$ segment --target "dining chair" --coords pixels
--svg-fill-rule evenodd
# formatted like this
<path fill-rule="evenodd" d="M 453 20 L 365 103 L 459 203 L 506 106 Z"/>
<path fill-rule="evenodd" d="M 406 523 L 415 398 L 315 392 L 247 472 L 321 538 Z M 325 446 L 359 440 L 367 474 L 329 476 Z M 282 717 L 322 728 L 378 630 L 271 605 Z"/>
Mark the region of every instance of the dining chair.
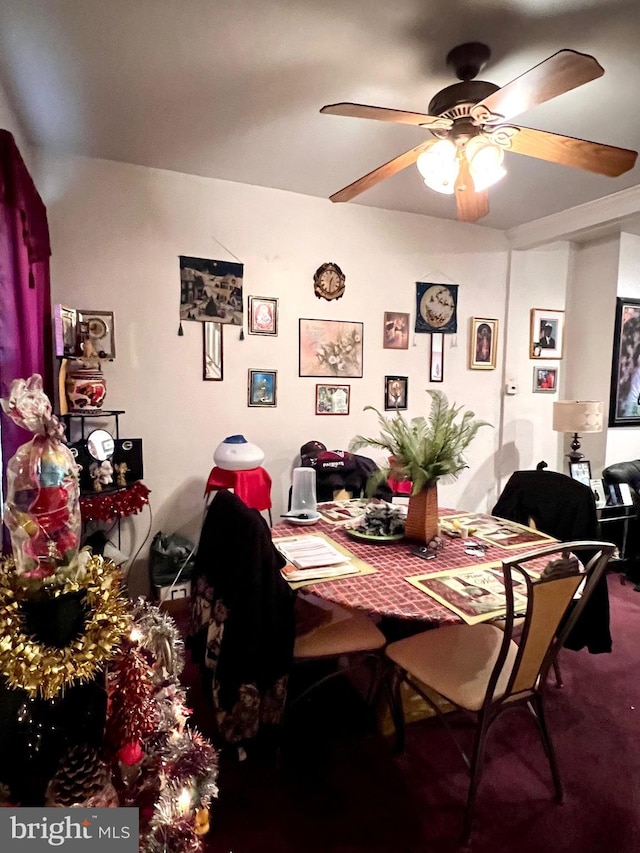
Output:
<path fill-rule="evenodd" d="M 544 712 L 543 696 L 548 670 L 567 636 L 587 604 L 615 549 L 614 544 L 591 541 L 579 541 L 553 545 L 504 560 L 502 566 L 504 580 L 506 615 L 503 631 L 492 623 L 458 624 L 427 631 L 390 644 L 385 651 L 392 664 L 389 686 L 398 748 L 404 751 L 405 735 L 400 689 L 403 682 L 417 692 L 435 711 L 454 738 L 470 771 L 470 781 L 463 825 L 464 842 L 469 840 L 476 796 L 482 772 L 488 729 L 504 711 L 526 708 L 536 722 L 550 766 L 557 801 L 562 802 L 562 788 L 557 764 Z M 458 744 L 449 721 L 427 690 L 436 691 L 457 709 L 471 713 L 476 723 L 471 760 Z M 514 624 L 517 617 L 514 592 L 516 586 L 520 594 L 527 594 L 522 631 L 517 643 L 514 639 Z M 566 620 L 565 616 L 582 584 L 581 595 Z M 579 557 L 592 554 L 583 571 Z"/>
<path fill-rule="evenodd" d="M 545 470 L 539 466 L 537 470 L 515 471 L 509 478 L 492 511 L 493 515 L 535 528 L 560 541 L 595 540 L 599 538 L 599 527 L 594 496 L 590 488 L 568 476 L 559 472 Z M 586 646 L 591 653 L 606 653 L 611 651 L 612 645 L 609 620 L 609 600 L 606 580 L 603 576 L 591 597 L 590 601 L 565 642 L 567 648 L 578 650 Z M 553 666 L 557 686 L 562 688 L 562 678 L 559 661 L 556 657 Z"/>
<path fill-rule="evenodd" d="M 366 695 L 366 702 L 371 704 L 380 682 L 384 661 L 382 650 L 387 641 L 384 635 L 365 612 L 354 608 L 347 608 L 306 593 L 300 589 L 296 603 L 296 634 L 293 653 L 293 665 L 302 666 L 325 662 L 331 666 L 331 670 L 310 683 L 297 695 L 290 697 L 289 707 L 293 707 L 318 687 L 337 676 L 344 675 L 366 664 L 371 664 L 371 675 Z"/>

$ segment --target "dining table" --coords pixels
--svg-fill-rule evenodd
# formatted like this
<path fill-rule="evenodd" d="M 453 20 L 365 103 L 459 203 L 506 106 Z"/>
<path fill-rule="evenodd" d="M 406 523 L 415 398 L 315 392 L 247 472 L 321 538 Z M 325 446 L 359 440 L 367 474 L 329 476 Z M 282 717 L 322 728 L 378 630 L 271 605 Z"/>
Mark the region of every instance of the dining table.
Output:
<path fill-rule="evenodd" d="M 461 621 L 461 613 L 425 591 L 420 579 L 444 572 L 454 574 L 487 568 L 500 569 L 504 558 L 530 552 L 552 544 L 557 541 L 537 530 L 482 513 L 466 513 L 455 509 L 439 508 L 440 531 L 438 547 L 432 549 L 403 537 L 387 538 L 357 536 L 346 527 L 355 524 L 353 520 L 334 522 L 321 515 L 316 524 L 299 527 L 287 519 L 272 527 L 272 538 L 276 546 L 288 539 L 318 534 L 353 559 L 359 568 L 358 572 L 346 576 L 313 580 L 293 585 L 328 601 L 347 607 L 360 609 L 374 616 L 423 621 L 433 627 Z M 430 553 L 436 554 L 428 559 L 423 558 Z"/>

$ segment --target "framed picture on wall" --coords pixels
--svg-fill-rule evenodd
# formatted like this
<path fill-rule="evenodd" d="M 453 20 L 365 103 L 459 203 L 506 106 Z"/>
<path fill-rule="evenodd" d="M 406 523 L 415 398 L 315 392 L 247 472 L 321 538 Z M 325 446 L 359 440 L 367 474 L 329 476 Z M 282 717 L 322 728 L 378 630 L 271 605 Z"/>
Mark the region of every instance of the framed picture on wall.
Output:
<path fill-rule="evenodd" d="M 316 384 L 315 409 L 315 415 L 348 415 L 350 406 L 350 385 L 342 385 Z"/>
<path fill-rule="evenodd" d="M 472 317 L 470 323 L 469 368 L 483 370 L 495 369 L 496 364 L 498 325 L 498 320 Z"/>
<path fill-rule="evenodd" d="M 278 332 L 278 299 L 264 297 L 248 296 L 248 330 L 249 334 L 262 335 L 272 335 L 277 336 Z"/>
<path fill-rule="evenodd" d="M 563 350 L 564 324 L 565 312 L 551 309 L 541 309 L 533 308 L 531 312 L 530 347 L 530 358 L 561 359 Z"/>
<path fill-rule="evenodd" d="M 273 370 L 259 370 L 249 369 L 248 374 L 248 406 L 253 407 L 275 407 L 277 404 L 277 371 Z"/>
<path fill-rule="evenodd" d="M 388 349 L 408 349 L 409 331 L 409 314 L 396 312 L 384 312 L 384 321 L 383 348 Z"/>
<path fill-rule="evenodd" d="M 533 373 L 533 393 L 555 393 L 557 390 L 558 374 L 558 368 L 554 367 L 535 365 Z"/>
<path fill-rule="evenodd" d="M 610 405 L 608 427 L 640 426 L 640 300 L 618 297 L 616 301 L 616 312 L 612 359 Z"/>
<path fill-rule="evenodd" d="M 350 377 L 361 378 L 363 374 L 363 322 L 325 320 L 300 318 L 299 323 L 299 376 L 322 377 Z"/>
<path fill-rule="evenodd" d="M 385 410 L 402 410 L 407 409 L 408 389 L 408 377 L 404 376 L 385 376 Z"/>

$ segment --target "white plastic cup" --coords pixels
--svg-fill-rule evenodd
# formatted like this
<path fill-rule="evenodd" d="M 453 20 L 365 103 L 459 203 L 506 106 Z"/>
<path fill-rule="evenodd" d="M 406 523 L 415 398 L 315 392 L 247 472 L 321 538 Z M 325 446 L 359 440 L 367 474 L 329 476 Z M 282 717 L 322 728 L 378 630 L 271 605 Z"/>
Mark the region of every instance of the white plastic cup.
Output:
<path fill-rule="evenodd" d="M 292 486 L 291 513 L 315 513 L 317 509 L 316 486 L 316 473 L 314 469 L 306 467 L 293 468 L 292 477 Z"/>

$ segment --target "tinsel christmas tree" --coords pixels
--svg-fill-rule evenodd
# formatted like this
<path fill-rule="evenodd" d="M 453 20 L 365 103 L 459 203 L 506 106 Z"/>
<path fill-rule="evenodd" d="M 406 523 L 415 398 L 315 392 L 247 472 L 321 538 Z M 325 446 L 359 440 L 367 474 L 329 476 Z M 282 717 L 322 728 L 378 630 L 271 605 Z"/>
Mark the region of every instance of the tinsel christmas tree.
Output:
<path fill-rule="evenodd" d="M 9 398 L 0 401 L 12 420 L 35 434 L 9 461 L 5 521 L 11 533 L 12 555 L 0 563 L 0 803 L 22 806 L 106 806 L 128 805 L 140 807 L 140 853 L 196 853 L 202 850 L 202 836 L 209 830 L 209 807 L 217 792 L 217 752 L 205 738 L 185 726 L 190 713 L 179 677 L 184 664 L 184 645 L 173 620 L 147 601 L 134 604 L 126 599 L 122 575 L 114 564 L 80 547 L 81 523 L 77 465 L 65 442 L 64 431 L 42 389 L 41 377 L 35 375 L 28 380 L 14 380 Z"/>

